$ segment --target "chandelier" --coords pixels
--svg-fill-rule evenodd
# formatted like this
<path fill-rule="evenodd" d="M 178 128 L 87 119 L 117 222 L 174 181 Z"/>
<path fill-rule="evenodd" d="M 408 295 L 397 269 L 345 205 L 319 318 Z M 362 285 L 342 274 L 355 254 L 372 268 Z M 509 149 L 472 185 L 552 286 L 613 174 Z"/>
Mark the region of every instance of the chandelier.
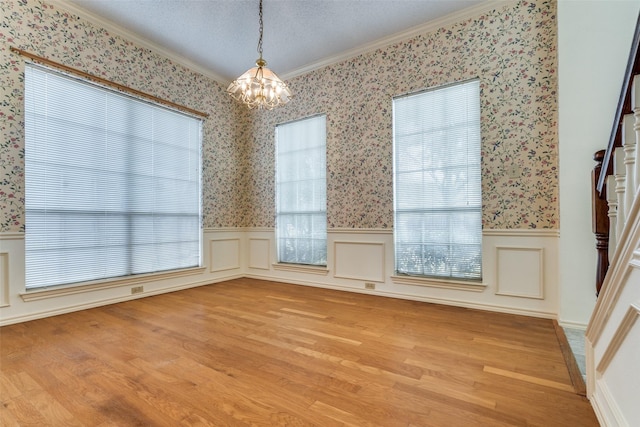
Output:
<path fill-rule="evenodd" d="M 262 46 L 263 38 L 263 13 L 262 0 L 259 1 L 259 34 L 258 49 L 259 57 L 256 61 L 256 67 L 251 68 L 231 83 L 226 91 L 235 99 L 247 105 L 250 109 L 254 108 L 270 110 L 280 105 L 286 104 L 292 98 L 292 93 L 284 82 L 272 71 L 266 67 L 267 63 L 262 57 L 263 50 Z"/>

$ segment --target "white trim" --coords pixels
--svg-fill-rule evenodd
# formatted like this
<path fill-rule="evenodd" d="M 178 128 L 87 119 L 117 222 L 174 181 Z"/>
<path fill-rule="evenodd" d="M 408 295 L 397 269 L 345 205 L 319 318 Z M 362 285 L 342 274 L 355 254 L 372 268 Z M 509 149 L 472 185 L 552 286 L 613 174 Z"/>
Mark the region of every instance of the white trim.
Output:
<path fill-rule="evenodd" d="M 597 367 L 597 372 L 601 375 L 605 372 L 612 360 L 615 356 L 628 334 L 635 324 L 636 320 L 640 317 L 640 306 L 632 303 L 627 310 L 623 319 L 618 326 L 613 337 L 611 339 Z"/>
<path fill-rule="evenodd" d="M 496 265 L 495 269 L 496 273 L 496 289 L 495 293 L 496 295 L 517 297 L 522 298 L 537 299 L 544 300 L 544 248 L 513 246 L 495 246 L 495 259 Z M 537 295 L 502 291 L 500 289 L 500 258 L 499 254 L 500 250 L 523 251 L 538 252 L 539 264 L 538 272 L 539 278 Z"/>
<path fill-rule="evenodd" d="M 570 329 L 574 329 L 582 331 L 586 331 L 587 325 L 586 323 L 577 322 L 573 321 L 567 321 L 559 319 L 558 318 L 558 323 L 561 327 Z"/>
<path fill-rule="evenodd" d="M 203 228 L 202 231 L 204 233 L 215 233 L 234 232 L 243 232 L 248 231 L 248 229 L 244 227 L 212 227 L 208 228 Z"/>
<path fill-rule="evenodd" d="M 386 273 L 385 272 L 385 259 L 386 247 L 385 242 L 353 241 L 339 241 L 337 240 L 333 242 L 334 263 L 333 264 L 334 278 L 342 278 L 361 281 L 369 281 L 381 283 L 385 282 Z M 381 265 L 381 272 L 380 277 L 377 277 L 351 276 L 344 274 L 338 274 L 338 245 L 356 245 L 379 246 L 381 249 L 381 260 L 379 260 Z"/>
<path fill-rule="evenodd" d="M 601 292 L 596 302 L 586 333 L 586 335 L 595 347 L 604 330 L 608 319 L 618 301 L 623 290 L 627 282 L 627 278 L 634 267 L 635 246 L 640 240 L 640 197 L 636 197 L 630 211 L 627 220 L 617 244 L 613 257 L 610 261 L 610 267 L 603 283 Z"/>
<path fill-rule="evenodd" d="M 82 7 L 64 0 L 48 0 L 49 3 L 66 11 L 76 15 L 92 24 L 102 28 L 129 41 L 133 42 L 139 46 L 150 50 L 174 62 L 182 65 L 193 71 L 197 72 L 222 84 L 228 84 L 228 80 L 220 75 L 186 58 L 118 25 L 112 21 L 107 20 L 92 13 Z"/>
<path fill-rule="evenodd" d="M 631 259 L 629 262 L 630 267 L 640 269 L 640 250 L 635 250 L 632 255 Z"/>
<path fill-rule="evenodd" d="M 605 381 L 601 378 L 597 380 L 597 385 L 596 390 L 591 399 L 591 404 L 600 424 L 604 426 L 629 427 L 629 426 L 616 403 L 615 399 L 612 395 Z"/>
<path fill-rule="evenodd" d="M 241 239 L 236 237 L 237 238 L 215 238 L 209 239 L 209 263 L 211 266 L 209 271 L 213 273 L 221 271 L 233 270 L 241 268 L 240 262 L 241 254 Z M 214 250 L 214 243 L 219 242 L 226 242 L 228 241 L 236 241 L 237 243 L 236 263 L 232 265 L 215 268 L 213 267 L 214 261 L 214 256 L 213 258 Z"/>
<path fill-rule="evenodd" d="M 164 288 L 149 292 L 145 292 L 140 294 L 130 295 L 102 300 L 95 302 L 70 306 L 58 309 L 13 317 L 0 319 L 0 326 L 6 326 L 12 324 L 20 323 L 49 317 L 98 307 L 131 300 L 168 293 L 191 288 L 208 285 L 244 277 L 242 274 L 235 274 L 233 275 L 185 284 Z"/>
<path fill-rule="evenodd" d="M 203 246 L 209 239 L 222 239 L 239 238 L 243 247 L 249 248 L 246 242 L 261 240 L 268 244 L 269 252 L 266 259 L 262 251 L 264 244 L 258 252 L 264 270 L 252 269 L 249 265 L 250 259 L 240 258 L 241 269 L 218 273 L 224 278 L 212 278 L 211 282 L 243 277 L 318 287 L 322 288 L 433 303 L 528 316 L 557 319 L 555 308 L 536 300 L 527 300 L 527 304 L 509 303 L 512 298 L 494 297 L 492 292 L 488 292 L 493 286 L 491 277 L 487 275 L 485 283 L 460 281 L 460 283 L 421 278 L 390 276 L 393 272 L 392 265 L 387 265 L 392 255 L 392 229 L 351 229 L 343 228 L 329 229 L 328 234 L 335 230 L 337 234 L 329 235 L 330 239 L 353 241 L 368 244 L 385 244 L 385 281 L 374 289 L 365 289 L 360 282 L 343 279 L 330 279 L 334 264 L 330 254 L 328 267 L 320 267 L 274 263 L 270 256 L 273 252 L 272 235 L 274 227 L 222 227 L 218 228 L 204 228 Z M 28 303 L 22 304 L 13 311 L 18 301 L 12 298 L 12 307 L 5 314 L 11 313 L 16 316 L 34 316 L 38 318 L 77 310 L 73 307 L 59 307 L 65 304 L 64 296 L 58 300 L 46 301 L 42 308 L 46 310 L 44 314 L 24 314 L 31 310 Z M 537 236 L 549 236 L 548 231 L 528 230 L 507 230 L 498 233 L 491 231 L 494 235 L 511 236 L 520 247 L 528 244 L 518 240 L 518 236 L 524 240 L 533 239 Z M 120 288 L 115 287 L 110 291 L 105 291 L 104 298 L 115 297 L 121 293 L 126 293 L 122 301 L 149 295 L 147 292 L 130 296 L 127 287 Z M 169 283 L 185 282 L 200 280 L 203 284 L 209 273 L 202 276 L 188 277 L 182 280 L 178 279 Z M 509 237 L 491 237 L 491 247 L 508 241 Z M 20 242 L 16 241 L 6 245 L 11 257 L 15 254 L 9 246 L 16 246 L 16 255 L 20 253 Z M 77 295 L 70 300 L 77 303 L 78 295 L 95 289 L 75 289 Z M 157 291 L 155 286 L 147 286 L 155 293 L 171 292 L 174 288 L 168 288 Z M 22 241 L 25 233 L 3 233 Z M 96 306 L 118 302 L 107 299 L 106 302 L 90 302 Z M 11 269 L 12 280 L 21 278 Z M 16 317 L 18 322 L 30 319 L 26 317 Z M 18 290 L 11 294 L 11 298 L 17 297 Z M 545 246 L 534 241 L 532 246 Z M 210 269 L 211 265 L 206 265 L 202 268 Z M 414 286 L 426 286 L 428 287 L 420 289 Z M 241 256 L 250 253 L 241 251 Z M 90 308 L 84 305 L 77 309 Z M 157 280 L 156 276 L 148 280 Z M 25 293 L 33 294 L 34 290 Z M 357 275 L 358 269 L 352 274 Z"/>
<path fill-rule="evenodd" d="M 484 229 L 482 232 L 483 237 L 560 237 L 560 231 L 556 229 Z M 337 227 L 333 228 L 327 228 L 327 234 L 382 234 L 384 235 L 393 234 L 393 228 L 356 228 Z M 203 233 L 238 232 L 275 232 L 275 227 L 209 227 L 203 229 Z M 17 234 L 25 234 L 23 233 L 14 233 Z"/>
<path fill-rule="evenodd" d="M 595 378 L 595 360 L 594 347 L 589 339 L 585 338 L 585 351 L 586 373 L 586 391 L 588 399 L 592 400 L 595 390 L 596 379 Z"/>
<path fill-rule="evenodd" d="M 423 34 L 435 31 L 440 28 L 466 20 L 506 5 L 513 1 L 507 0 L 487 0 L 477 5 L 449 14 L 445 16 L 405 30 L 400 32 L 338 54 L 303 66 L 286 73 L 279 75 L 284 81 L 357 56 Z M 209 69 L 202 66 L 137 34 L 126 29 L 113 22 L 100 17 L 77 5 L 64 0 L 48 0 L 51 4 L 78 16 L 85 20 L 110 32 L 164 57 L 216 81 L 221 84 L 228 85 L 229 79 L 222 76 Z"/>
<path fill-rule="evenodd" d="M 243 231 L 249 232 L 268 233 L 275 233 L 275 227 L 246 227 Z"/>
<path fill-rule="evenodd" d="M 489 0 L 481 3 L 430 21 L 420 25 L 412 27 L 403 31 L 355 48 L 340 53 L 303 66 L 294 70 L 280 75 L 283 80 L 288 80 L 321 68 L 344 61 L 369 52 L 391 45 L 391 44 L 401 42 L 419 35 L 429 33 L 437 30 L 442 27 L 476 17 L 481 14 L 513 2 L 502 0 Z"/>
<path fill-rule="evenodd" d="M 329 271 L 326 267 L 318 266 L 307 265 L 297 264 L 277 263 L 273 263 L 272 266 L 274 270 L 296 272 L 313 274 L 320 275 L 327 275 Z M 272 279 L 267 280 L 274 280 L 279 281 L 279 279 Z"/>
<path fill-rule="evenodd" d="M 509 307 L 489 304 L 473 303 L 445 298 L 425 297 L 412 294 L 406 294 L 399 292 L 392 292 L 376 290 L 371 290 L 331 284 L 289 279 L 285 278 L 254 274 L 245 274 L 244 277 L 248 278 L 285 283 L 304 286 L 318 287 L 328 289 L 366 294 L 383 297 L 388 297 L 407 300 L 439 304 L 451 306 L 511 314 L 550 319 L 556 319 L 557 316 L 555 312 L 551 312 Z"/>
<path fill-rule="evenodd" d="M 195 267 L 193 268 L 183 269 L 166 272 L 144 274 L 129 276 L 122 278 L 107 279 L 103 280 L 88 282 L 84 284 L 75 284 L 57 287 L 28 290 L 20 295 L 24 302 L 28 302 L 71 295 L 112 288 L 129 286 L 161 280 L 192 275 L 201 274 L 205 271 L 206 267 Z"/>
<path fill-rule="evenodd" d="M 24 240 L 25 238 L 25 233 L 21 232 L 0 232 L 0 240 Z"/>
<path fill-rule="evenodd" d="M 499 237 L 556 237 L 556 238 L 560 237 L 560 231 L 556 229 L 484 229 L 482 233 L 484 237 L 492 237 L 494 236 Z"/>
<path fill-rule="evenodd" d="M 271 244 L 270 246 L 271 238 L 258 238 L 248 237 L 248 249 L 249 257 L 248 268 L 253 269 L 266 270 L 270 270 L 268 262 L 271 258 Z M 251 251 L 251 241 L 267 241 L 267 252 L 266 254 L 267 266 L 256 266 L 251 262 L 252 260 L 250 255 Z"/>
<path fill-rule="evenodd" d="M 237 232 L 249 233 L 252 232 L 275 232 L 275 227 L 208 227 L 203 229 L 203 233 L 216 233 Z"/>
<path fill-rule="evenodd" d="M 275 227 L 246 227 L 239 229 L 239 230 L 250 233 L 252 232 L 259 233 L 275 233 Z"/>
<path fill-rule="evenodd" d="M 460 290 L 478 292 L 483 292 L 487 287 L 484 283 L 476 282 L 469 282 L 457 280 L 444 280 L 428 277 L 404 276 L 392 275 L 390 280 L 395 284 L 418 286 L 439 288 Z"/>
<path fill-rule="evenodd" d="M 387 234 L 393 234 L 393 228 L 331 228 L 327 230 L 327 234 Z"/>
<path fill-rule="evenodd" d="M 9 270 L 10 266 L 9 259 L 9 252 L 0 252 L 0 307 L 6 307 L 10 306 L 10 301 Z"/>

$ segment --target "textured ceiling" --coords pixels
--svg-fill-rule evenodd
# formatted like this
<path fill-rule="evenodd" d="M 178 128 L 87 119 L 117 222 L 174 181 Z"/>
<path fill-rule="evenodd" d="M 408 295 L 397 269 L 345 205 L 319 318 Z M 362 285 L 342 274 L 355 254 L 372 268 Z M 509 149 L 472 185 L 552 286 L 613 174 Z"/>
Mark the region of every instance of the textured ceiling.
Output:
<path fill-rule="evenodd" d="M 367 46 L 426 23 L 483 3 L 481 0 L 263 0 L 264 34 L 263 51 L 270 68 L 285 78 L 326 61 Z M 231 80 L 252 67 L 258 56 L 257 43 L 259 35 L 258 16 L 258 0 L 57 0 L 58 4 L 91 19 L 114 24 L 126 33 L 132 33 L 152 47 L 161 47 L 163 51 L 183 59 L 220 81 Z"/>

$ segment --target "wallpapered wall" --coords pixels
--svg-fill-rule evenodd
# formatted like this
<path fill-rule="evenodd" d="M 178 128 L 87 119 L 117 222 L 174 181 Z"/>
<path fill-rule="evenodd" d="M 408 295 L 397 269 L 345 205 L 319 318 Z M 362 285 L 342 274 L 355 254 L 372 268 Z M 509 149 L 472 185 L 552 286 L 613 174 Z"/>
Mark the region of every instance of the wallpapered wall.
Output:
<path fill-rule="evenodd" d="M 248 112 L 230 100 L 222 85 L 50 5 L 37 0 L 0 1 L 0 212 L 0 231 L 24 231 L 24 176 L 23 59 L 8 50 L 13 46 L 209 114 L 204 127 L 203 168 L 203 201 L 204 227 L 272 227 L 274 223 L 274 124 L 320 113 L 327 113 L 328 221 L 331 228 L 390 228 L 393 224 L 392 134 L 392 96 L 474 77 L 481 79 L 484 229 L 558 228 L 556 1 L 519 2 L 491 12 L 292 79 L 289 83 L 296 95 L 293 101 L 282 110 Z"/>
<path fill-rule="evenodd" d="M 284 109 L 254 113 L 254 145 L 249 148 L 249 161 L 254 170 L 249 189 L 250 215 L 247 219 L 250 226 L 274 226 L 274 125 L 318 113 L 327 113 L 327 204 L 328 226 L 340 228 L 388 228 L 393 226 L 392 125 L 392 96 L 476 77 L 481 81 L 483 181 L 483 224 L 485 229 L 558 228 L 558 189 L 556 11 L 556 1 L 521 1 L 485 14 L 295 78 L 288 82 L 296 97 Z"/>
<path fill-rule="evenodd" d="M 205 227 L 228 226 L 241 226 L 244 221 L 244 204 L 242 189 L 247 179 L 245 145 L 247 128 L 247 112 L 235 104 L 225 92 L 225 87 L 212 80 L 91 24 L 58 8 L 37 0 L 0 1 L 0 142 L 0 231 L 24 231 L 24 147 L 23 86 L 24 58 L 10 52 L 12 46 L 173 102 L 210 114 L 203 127 L 203 210 Z"/>

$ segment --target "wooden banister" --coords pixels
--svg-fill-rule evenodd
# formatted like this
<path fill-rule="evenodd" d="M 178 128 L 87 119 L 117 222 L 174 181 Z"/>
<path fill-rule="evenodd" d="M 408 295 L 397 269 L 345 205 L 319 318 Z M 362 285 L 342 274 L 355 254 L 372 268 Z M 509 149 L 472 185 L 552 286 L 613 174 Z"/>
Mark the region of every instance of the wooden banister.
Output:
<path fill-rule="evenodd" d="M 592 173 L 592 230 L 596 238 L 597 259 L 596 272 L 596 295 L 599 294 L 601 288 L 604 281 L 609 264 L 608 258 L 609 238 L 609 219 L 608 212 L 609 208 L 606 197 L 606 187 L 604 192 L 605 196 L 604 198 L 597 189 L 597 184 L 603 172 L 602 167 L 602 161 L 605 155 L 605 150 L 600 150 L 594 154 L 594 158 L 596 165 Z"/>
<path fill-rule="evenodd" d="M 632 114 L 632 90 L 634 76 L 640 74 L 640 14 L 637 21 L 621 91 L 615 114 L 610 136 L 606 150 L 600 150 L 594 154 L 594 159 L 597 163 L 592 172 L 592 230 L 595 235 L 597 255 L 596 276 L 596 295 L 599 294 L 609 266 L 608 252 L 610 247 L 609 242 L 610 238 L 618 238 L 610 235 L 609 224 L 609 216 L 610 212 L 607 200 L 607 179 L 614 171 L 613 157 L 617 147 L 621 147 L 623 143 L 623 120 L 625 115 Z M 622 227 L 624 219 L 624 211 L 619 211 L 617 222 L 618 228 Z M 621 205 L 622 201 L 618 201 L 618 209 Z M 611 250 L 615 250 L 615 246 L 611 246 Z M 616 191 L 620 190 L 616 186 Z"/>
<path fill-rule="evenodd" d="M 636 26 L 625 73 L 621 92 L 616 111 L 608 144 L 602 160 L 602 169 L 606 173 L 601 173 L 596 184 L 596 188 L 602 198 L 606 199 L 606 176 L 613 174 L 613 153 L 616 147 L 622 146 L 622 123 L 624 115 L 632 113 L 631 102 L 631 93 L 633 77 L 640 73 L 640 15 L 639 15 Z"/>

